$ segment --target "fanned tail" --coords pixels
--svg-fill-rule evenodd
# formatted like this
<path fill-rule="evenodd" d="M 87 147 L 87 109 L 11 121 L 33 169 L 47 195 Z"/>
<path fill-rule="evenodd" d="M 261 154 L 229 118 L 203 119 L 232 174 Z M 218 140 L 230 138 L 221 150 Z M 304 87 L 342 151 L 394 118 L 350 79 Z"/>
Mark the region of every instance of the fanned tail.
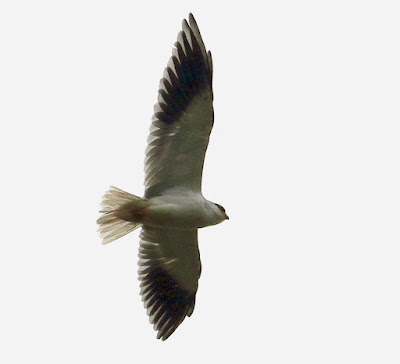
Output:
<path fill-rule="evenodd" d="M 102 215 L 97 221 L 99 228 L 100 236 L 102 239 L 102 244 L 107 244 L 125 235 L 138 228 L 143 224 L 139 221 L 135 221 L 134 216 L 134 212 L 141 209 L 147 205 L 147 200 L 131 194 L 112 186 L 105 194 L 102 199 L 100 212 Z"/>

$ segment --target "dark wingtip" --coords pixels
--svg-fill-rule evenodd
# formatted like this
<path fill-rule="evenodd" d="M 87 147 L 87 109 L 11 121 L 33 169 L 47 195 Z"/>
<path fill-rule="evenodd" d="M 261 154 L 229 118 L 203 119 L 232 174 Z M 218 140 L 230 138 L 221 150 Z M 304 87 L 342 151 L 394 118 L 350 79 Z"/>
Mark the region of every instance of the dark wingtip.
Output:
<path fill-rule="evenodd" d="M 164 73 L 164 77 L 161 82 L 165 91 L 165 95 L 168 100 L 163 108 L 155 111 L 155 117 L 166 124 L 172 124 L 186 108 L 194 96 L 206 88 L 212 89 L 212 64 L 210 56 L 206 49 L 193 14 L 189 12 L 189 22 L 185 19 L 182 20 L 182 29 L 178 35 L 178 40 L 174 43 L 178 54 L 171 57 L 175 70 L 173 71 L 169 65 Z M 165 76 L 166 72 L 171 84 Z"/>
<path fill-rule="evenodd" d="M 193 312 L 195 301 L 195 293 L 192 293 L 181 287 L 177 281 L 173 278 L 163 269 L 159 267 L 155 268 L 148 267 L 147 269 L 139 271 L 139 278 L 142 282 L 141 294 L 144 301 L 144 305 L 150 317 L 150 321 L 157 332 L 157 339 L 161 339 L 164 341 L 176 330 L 188 314 Z"/>

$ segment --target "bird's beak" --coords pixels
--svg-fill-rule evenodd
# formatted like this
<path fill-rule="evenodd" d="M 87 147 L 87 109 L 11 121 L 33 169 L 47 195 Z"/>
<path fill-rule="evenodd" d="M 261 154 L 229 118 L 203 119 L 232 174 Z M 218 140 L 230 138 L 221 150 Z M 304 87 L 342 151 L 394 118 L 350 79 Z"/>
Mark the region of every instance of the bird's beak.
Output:
<path fill-rule="evenodd" d="M 226 213 L 225 215 L 225 219 L 229 220 L 229 217 Z"/>

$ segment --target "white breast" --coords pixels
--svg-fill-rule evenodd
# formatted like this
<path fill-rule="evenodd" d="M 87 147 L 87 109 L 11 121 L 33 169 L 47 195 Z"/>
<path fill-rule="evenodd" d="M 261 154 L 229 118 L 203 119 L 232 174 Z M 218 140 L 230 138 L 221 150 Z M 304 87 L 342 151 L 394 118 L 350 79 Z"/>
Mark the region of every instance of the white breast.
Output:
<path fill-rule="evenodd" d="M 151 198 L 149 207 L 147 208 L 143 222 L 146 225 L 157 227 L 162 227 L 188 229 L 203 227 L 218 223 L 220 220 L 216 218 L 215 214 L 211 207 L 211 202 L 205 200 L 203 196 L 197 194 L 190 196 L 160 196 Z"/>

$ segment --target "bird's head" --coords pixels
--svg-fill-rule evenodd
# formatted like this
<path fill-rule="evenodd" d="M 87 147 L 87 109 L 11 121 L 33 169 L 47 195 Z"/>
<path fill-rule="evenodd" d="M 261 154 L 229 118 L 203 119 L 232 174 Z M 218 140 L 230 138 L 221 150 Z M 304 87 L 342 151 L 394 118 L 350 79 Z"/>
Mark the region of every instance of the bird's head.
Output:
<path fill-rule="evenodd" d="M 227 214 L 226 213 L 225 208 L 220 205 L 215 203 L 215 205 L 218 209 L 219 214 L 221 218 L 221 222 L 227 219 L 228 221 L 229 219 L 229 218 Z"/>

